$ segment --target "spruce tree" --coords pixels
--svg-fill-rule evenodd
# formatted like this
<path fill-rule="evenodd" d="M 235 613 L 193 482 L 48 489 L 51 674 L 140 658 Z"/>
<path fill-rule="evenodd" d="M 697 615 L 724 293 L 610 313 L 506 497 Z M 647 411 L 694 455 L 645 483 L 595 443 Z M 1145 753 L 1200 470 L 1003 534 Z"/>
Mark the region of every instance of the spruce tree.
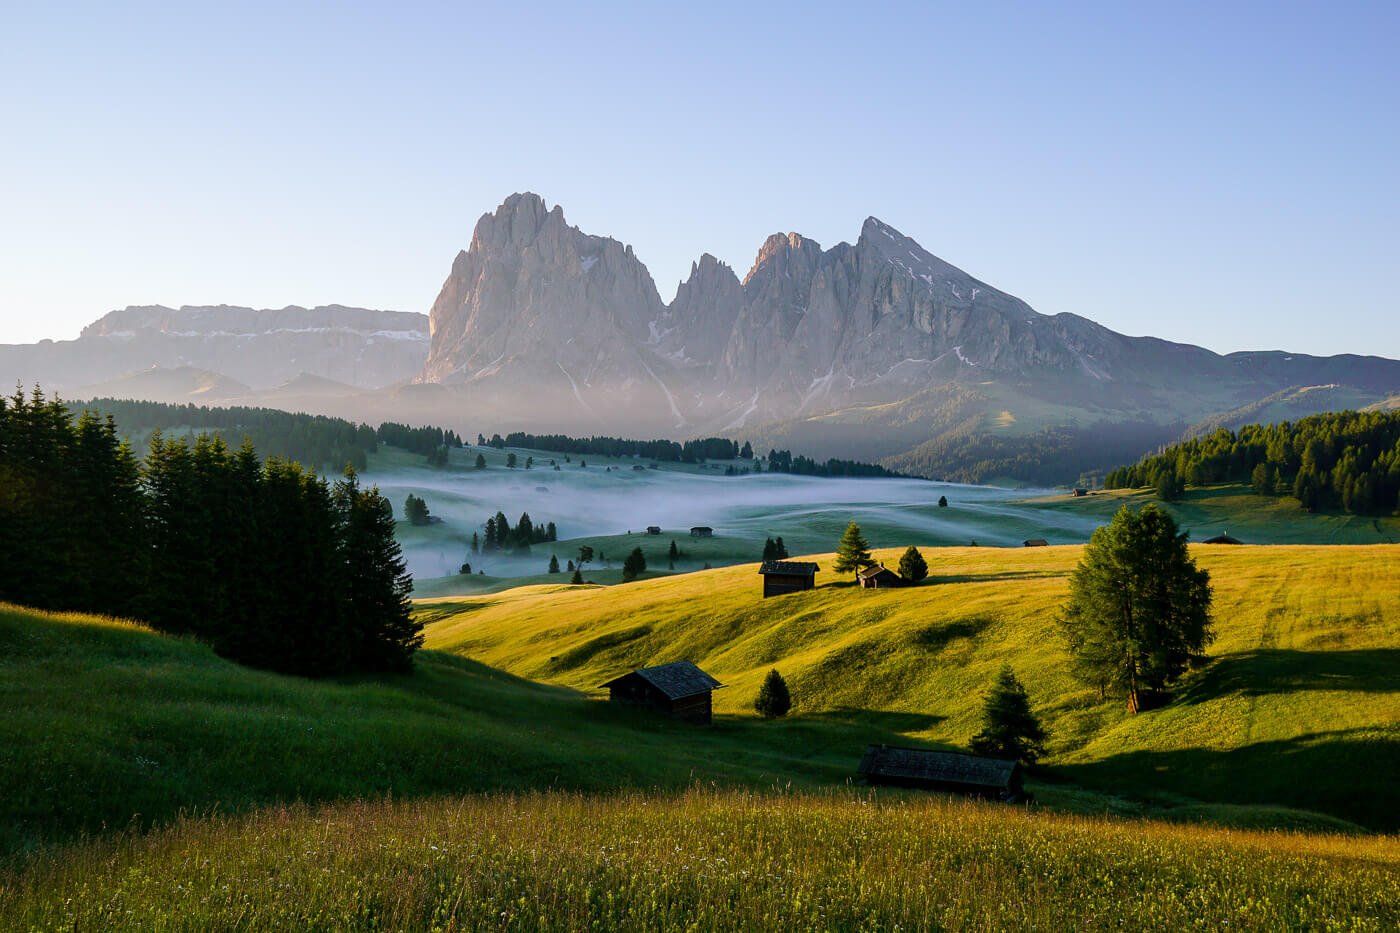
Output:
<path fill-rule="evenodd" d="M 632 582 L 648 567 L 641 547 L 635 547 L 624 560 L 622 578 L 624 582 Z"/>
<path fill-rule="evenodd" d="M 766 563 L 775 560 L 775 543 L 771 537 L 765 539 L 765 543 L 762 552 L 761 560 Z"/>
<path fill-rule="evenodd" d="M 480 470 L 486 469 L 487 464 L 483 453 L 478 453 L 475 459 L 475 469 Z"/>
<path fill-rule="evenodd" d="M 1071 653 L 1071 671 L 1090 685 L 1124 691 L 1134 712 L 1141 708 L 1142 691 L 1159 691 L 1178 678 L 1213 639 L 1209 618 L 1212 590 L 1207 572 L 1198 568 L 1187 550 L 1186 538 L 1168 513 L 1151 503 L 1137 512 L 1124 505 L 1109 524 L 1096 530 L 1070 580 L 1070 598 L 1059 621 Z"/>
<path fill-rule="evenodd" d="M 412 655 L 422 643 L 422 623 L 412 618 L 410 599 L 412 582 L 395 535 L 391 512 L 377 488 L 362 489 L 352 468 L 335 488 L 336 502 L 342 516 L 339 553 L 347 591 L 348 635 L 353 646 L 352 669 L 364 671 L 406 671 L 412 666 Z"/>
<path fill-rule="evenodd" d="M 585 582 L 580 569 L 575 567 L 570 582 L 575 585 L 581 585 Z"/>
<path fill-rule="evenodd" d="M 902 555 L 898 565 L 898 573 L 908 583 L 918 583 L 928 576 L 928 568 L 925 560 L 917 548 L 910 545 Z"/>
<path fill-rule="evenodd" d="M 771 669 L 765 677 L 754 703 L 754 710 L 764 718 L 784 717 L 790 710 L 792 705 L 790 693 L 784 680 L 776 669 Z"/>
<path fill-rule="evenodd" d="M 556 574 L 560 573 L 560 566 L 556 555 L 552 554 L 548 566 L 548 573 L 552 574 Z"/>
<path fill-rule="evenodd" d="M 782 536 L 778 536 L 774 542 L 774 559 L 780 560 L 784 560 L 788 558 L 789 554 L 784 542 Z"/>
<path fill-rule="evenodd" d="M 1027 693 L 1009 665 L 1004 664 L 992 689 L 985 700 L 982 717 L 983 727 L 972 741 L 972 748 L 977 754 L 1020 761 L 1031 765 L 1045 753 L 1046 734 L 1031 709 Z"/>
<path fill-rule="evenodd" d="M 948 507 L 948 501 L 946 495 L 940 495 L 938 502 L 938 507 L 943 508 Z"/>
<path fill-rule="evenodd" d="M 838 544 L 836 561 L 833 569 L 839 573 L 856 572 L 874 563 L 870 550 L 869 542 L 865 539 L 857 522 L 851 521 Z"/>

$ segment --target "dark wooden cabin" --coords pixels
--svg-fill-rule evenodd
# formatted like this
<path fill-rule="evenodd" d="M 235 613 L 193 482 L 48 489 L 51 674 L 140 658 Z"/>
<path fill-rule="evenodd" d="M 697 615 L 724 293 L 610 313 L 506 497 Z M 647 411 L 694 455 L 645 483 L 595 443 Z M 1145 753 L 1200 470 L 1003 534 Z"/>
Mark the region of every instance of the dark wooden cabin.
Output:
<path fill-rule="evenodd" d="M 1088 494 L 1088 490 L 1084 488 L 1075 488 L 1072 493 L 1073 497 L 1086 497 Z"/>
<path fill-rule="evenodd" d="M 875 784 L 943 791 L 1002 800 L 1017 800 L 1022 794 L 1021 769 L 1016 761 L 983 757 L 959 753 L 870 744 L 866 750 L 857 769 L 869 784 Z"/>
<path fill-rule="evenodd" d="M 1231 536 L 1226 532 L 1221 534 L 1204 540 L 1200 543 L 1207 544 L 1242 545 L 1242 541 Z"/>
<path fill-rule="evenodd" d="M 698 538 L 708 538 L 713 536 L 713 528 L 706 526 L 695 526 L 690 529 L 690 536 Z"/>
<path fill-rule="evenodd" d="M 647 526 L 646 531 L 648 535 L 657 536 L 661 534 L 661 530 L 660 526 Z"/>
<path fill-rule="evenodd" d="M 763 598 L 814 589 L 815 584 L 814 577 L 819 569 L 817 563 L 809 562 L 776 560 L 763 562 L 758 572 L 763 576 Z"/>
<path fill-rule="evenodd" d="M 1035 538 L 1031 539 L 1028 539 L 1023 542 L 1024 547 L 1044 547 L 1048 546 L 1048 540 L 1041 538 Z"/>
<path fill-rule="evenodd" d="M 861 569 L 857 573 L 857 578 L 861 588 L 892 588 L 902 586 L 906 581 L 898 574 L 880 564 Z"/>
<path fill-rule="evenodd" d="M 711 692 L 724 686 L 688 660 L 658 666 L 638 669 L 601 685 L 599 689 L 609 689 L 611 702 L 649 707 L 663 714 L 697 724 L 710 724 L 712 716 Z"/>

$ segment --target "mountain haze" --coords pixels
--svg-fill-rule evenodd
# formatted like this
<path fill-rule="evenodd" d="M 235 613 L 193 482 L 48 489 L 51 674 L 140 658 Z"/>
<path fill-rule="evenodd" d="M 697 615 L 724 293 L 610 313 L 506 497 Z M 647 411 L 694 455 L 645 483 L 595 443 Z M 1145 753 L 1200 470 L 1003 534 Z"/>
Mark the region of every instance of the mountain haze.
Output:
<path fill-rule="evenodd" d="M 1370 357 L 1319 358 L 1276 351 L 1219 355 L 1200 347 L 1120 334 L 1074 314 L 1049 315 L 940 259 L 878 217 L 867 218 L 856 241 L 826 248 L 799 233 L 776 233 L 766 239 L 744 277 L 708 253 L 698 258 L 670 304 L 663 303 L 647 270 L 628 245 L 569 227 L 561 209 L 530 193 L 513 195 L 478 222 L 469 248 L 458 255 L 431 313 L 432 347 L 418 383 L 448 387 L 445 397 L 491 413 L 492 424 L 575 431 L 743 432 L 765 442 L 792 443 L 825 455 L 881 457 L 921 473 L 937 467 L 917 460 L 914 450 L 943 435 L 1013 439 L 1061 426 L 1112 435 L 1131 425 L 1132 443 L 1140 444 L 1145 426 L 1156 426 L 1163 441 L 1193 423 L 1259 403 L 1281 392 L 1305 399 L 1308 386 L 1347 387 L 1347 400 L 1376 402 L 1400 389 L 1400 362 Z"/>

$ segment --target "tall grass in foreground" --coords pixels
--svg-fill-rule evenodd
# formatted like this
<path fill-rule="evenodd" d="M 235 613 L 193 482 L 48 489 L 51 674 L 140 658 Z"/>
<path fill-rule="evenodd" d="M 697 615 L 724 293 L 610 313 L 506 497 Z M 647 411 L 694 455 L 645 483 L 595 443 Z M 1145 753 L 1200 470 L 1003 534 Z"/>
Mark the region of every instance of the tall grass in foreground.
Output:
<path fill-rule="evenodd" d="M 554 930 L 879 929 L 1394 929 L 1400 922 L 1400 850 L 1394 837 L 1355 838 L 1259 833 L 1044 814 L 938 798 L 849 794 L 788 795 L 696 790 L 672 795 L 621 794 L 605 797 L 550 793 L 269 810 L 242 817 L 183 821 L 163 831 L 49 850 L 0 880 L 0 921 L 15 929 L 468 929 Z"/>

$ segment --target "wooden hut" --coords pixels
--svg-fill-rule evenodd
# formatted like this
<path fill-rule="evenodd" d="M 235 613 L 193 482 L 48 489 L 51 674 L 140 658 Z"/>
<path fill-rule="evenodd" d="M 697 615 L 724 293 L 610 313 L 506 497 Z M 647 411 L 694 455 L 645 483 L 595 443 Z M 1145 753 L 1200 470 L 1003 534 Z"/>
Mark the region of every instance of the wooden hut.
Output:
<path fill-rule="evenodd" d="M 690 536 L 698 538 L 708 538 L 713 536 L 713 528 L 709 526 L 695 526 L 690 529 Z"/>
<path fill-rule="evenodd" d="M 1028 539 L 1023 542 L 1023 547 L 1044 547 L 1048 546 L 1048 540 L 1041 538 L 1035 538 L 1031 539 Z"/>
<path fill-rule="evenodd" d="M 1086 497 L 1088 494 L 1088 490 L 1084 488 L 1075 488 L 1072 493 L 1073 497 Z"/>
<path fill-rule="evenodd" d="M 647 526 L 646 531 L 648 535 L 654 536 L 658 536 L 661 534 L 661 530 L 660 526 Z"/>
<path fill-rule="evenodd" d="M 638 669 L 603 684 L 598 688 L 610 690 L 610 702 L 649 707 L 663 714 L 694 723 L 710 724 L 712 716 L 711 692 L 724 686 L 688 660 L 658 666 Z"/>
<path fill-rule="evenodd" d="M 1242 545 L 1242 541 L 1231 536 L 1226 531 L 1221 534 L 1204 540 L 1200 543 L 1207 544 Z"/>
<path fill-rule="evenodd" d="M 858 771 L 868 783 L 943 791 L 1002 800 L 1015 800 L 1020 798 L 1022 791 L 1020 766 L 1016 761 L 990 758 L 966 754 L 881 745 L 869 745 L 858 766 Z"/>
<path fill-rule="evenodd" d="M 900 575 L 879 563 L 862 569 L 857 572 L 857 578 L 861 588 L 892 588 L 902 586 L 905 582 Z"/>
<path fill-rule="evenodd" d="M 773 560 L 763 562 L 758 572 L 763 576 L 763 598 L 814 589 L 815 584 L 814 577 L 819 569 L 817 563 L 796 561 Z"/>

